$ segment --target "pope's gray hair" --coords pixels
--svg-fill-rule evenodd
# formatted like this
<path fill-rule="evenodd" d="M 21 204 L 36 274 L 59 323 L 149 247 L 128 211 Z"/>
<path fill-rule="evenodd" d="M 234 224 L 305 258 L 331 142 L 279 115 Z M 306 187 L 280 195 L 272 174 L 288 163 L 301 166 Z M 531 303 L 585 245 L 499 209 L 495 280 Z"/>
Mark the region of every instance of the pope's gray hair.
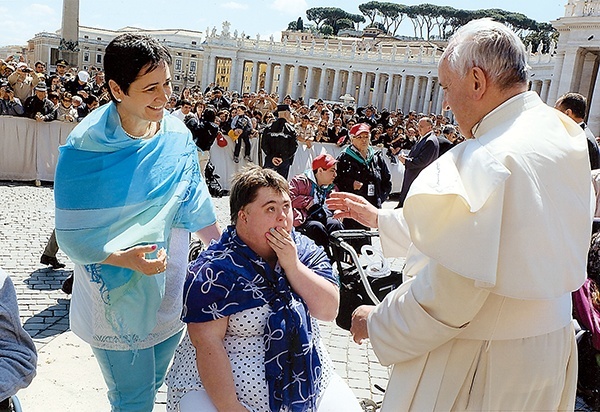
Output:
<path fill-rule="evenodd" d="M 502 89 L 506 89 L 527 82 L 528 76 L 527 51 L 522 41 L 514 32 L 504 25 L 487 18 L 474 20 L 463 26 L 451 37 L 447 47 L 443 53 L 440 62 L 446 60 L 450 68 L 461 76 L 465 76 L 468 70 L 476 66 L 482 69 L 492 82 Z"/>

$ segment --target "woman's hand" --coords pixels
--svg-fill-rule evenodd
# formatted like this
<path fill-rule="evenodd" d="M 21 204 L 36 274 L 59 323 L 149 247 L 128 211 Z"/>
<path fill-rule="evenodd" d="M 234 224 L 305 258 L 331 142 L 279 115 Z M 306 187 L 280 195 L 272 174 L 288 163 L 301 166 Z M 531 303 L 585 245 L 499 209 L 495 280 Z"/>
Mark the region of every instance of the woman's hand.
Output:
<path fill-rule="evenodd" d="M 296 267 L 299 262 L 297 252 L 296 245 L 291 236 L 283 227 L 278 227 L 276 228 L 271 228 L 266 234 L 267 241 L 276 254 L 280 265 L 286 272 Z"/>
<path fill-rule="evenodd" d="M 144 245 L 142 246 L 137 246 L 124 250 L 113 252 L 103 263 L 115 266 L 127 268 L 136 271 L 149 275 L 154 275 L 166 271 L 167 259 L 166 249 L 162 248 L 158 251 L 155 259 L 148 259 L 145 254 L 155 252 L 158 245 Z"/>
<path fill-rule="evenodd" d="M 273 157 L 272 160 L 273 165 L 277 167 L 281 165 L 283 161 L 283 159 L 278 157 Z"/>
<path fill-rule="evenodd" d="M 356 191 L 360 190 L 362 188 L 363 184 L 362 182 L 358 181 L 355 180 L 353 183 L 353 189 Z"/>

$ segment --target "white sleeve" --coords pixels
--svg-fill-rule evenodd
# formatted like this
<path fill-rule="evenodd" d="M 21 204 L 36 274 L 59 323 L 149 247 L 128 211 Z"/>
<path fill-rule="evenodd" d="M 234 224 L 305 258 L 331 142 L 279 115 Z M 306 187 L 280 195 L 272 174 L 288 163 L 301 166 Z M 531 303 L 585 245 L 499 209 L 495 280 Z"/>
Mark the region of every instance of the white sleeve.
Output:
<path fill-rule="evenodd" d="M 409 230 L 401 209 L 380 209 L 378 212 L 378 226 L 382 249 L 384 256 L 391 258 L 400 257 L 405 257 L 411 242 Z"/>
<path fill-rule="evenodd" d="M 370 341 L 379 360 L 385 366 L 410 360 L 431 351 L 449 341 L 461 332 L 481 309 L 489 294 L 486 290 L 475 287 L 475 281 L 461 276 L 448 270 L 441 266 L 432 263 L 420 271 L 415 278 L 388 295 L 384 300 L 370 315 L 368 321 L 368 329 Z"/>

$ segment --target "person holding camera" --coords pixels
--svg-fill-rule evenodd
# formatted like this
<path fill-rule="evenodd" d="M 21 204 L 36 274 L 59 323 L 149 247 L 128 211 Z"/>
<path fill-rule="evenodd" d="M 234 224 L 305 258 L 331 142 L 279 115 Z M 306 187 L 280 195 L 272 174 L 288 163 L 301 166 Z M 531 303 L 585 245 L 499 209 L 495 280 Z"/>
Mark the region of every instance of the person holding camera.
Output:
<path fill-rule="evenodd" d="M 0 115 L 15 116 L 22 116 L 24 113 L 24 108 L 20 100 L 14 96 L 14 92 L 7 82 L 0 81 Z"/>
<path fill-rule="evenodd" d="M 14 91 L 15 96 L 21 101 L 25 101 L 29 97 L 33 95 L 33 91 L 34 89 L 40 81 L 39 77 L 32 74 L 33 70 L 24 62 L 19 62 L 16 67 L 16 69 L 8 78 L 9 84 Z"/>
<path fill-rule="evenodd" d="M 268 95 L 264 89 L 260 89 L 257 96 L 254 99 L 249 101 L 249 106 L 251 110 L 257 110 L 262 113 L 263 118 L 267 113 L 272 112 L 277 108 L 277 102 L 270 96 Z"/>

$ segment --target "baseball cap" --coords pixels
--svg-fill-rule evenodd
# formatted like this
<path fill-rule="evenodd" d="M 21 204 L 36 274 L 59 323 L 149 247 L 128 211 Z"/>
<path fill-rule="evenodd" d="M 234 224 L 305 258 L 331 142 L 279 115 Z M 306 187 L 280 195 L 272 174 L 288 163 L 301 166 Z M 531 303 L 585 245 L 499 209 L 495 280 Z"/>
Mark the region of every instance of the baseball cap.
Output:
<path fill-rule="evenodd" d="M 368 124 L 364 123 L 358 123 L 351 128 L 349 132 L 351 136 L 357 136 L 360 134 L 365 132 L 370 133 L 370 128 Z"/>
<path fill-rule="evenodd" d="M 89 77 L 90 77 L 88 72 L 84 70 L 80 71 L 79 70 L 77 77 L 78 75 L 79 80 L 86 83 L 89 81 Z"/>
<path fill-rule="evenodd" d="M 313 159 L 312 164 L 312 170 L 316 170 L 320 168 L 327 170 L 333 166 L 337 163 L 337 161 L 332 155 L 328 154 L 321 154 Z"/>
<path fill-rule="evenodd" d="M 27 68 L 28 67 L 27 63 L 23 62 L 19 62 L 17 65 L 17 69 L 23 68 Z"/>
<path fill-rule="evenodd" d="M 56 66 L 68 66 L 68 65 L 67 61 L 63 59 L 60 59 L 56 61 Z"/>
<path fill-rule="evenodd" d="M 34 89 L 36 91 L 41 91 L 45 92 L 47 91 L 47 87 L 45 83 L 43 82 L 41 82 L 37 84 Z"/>

